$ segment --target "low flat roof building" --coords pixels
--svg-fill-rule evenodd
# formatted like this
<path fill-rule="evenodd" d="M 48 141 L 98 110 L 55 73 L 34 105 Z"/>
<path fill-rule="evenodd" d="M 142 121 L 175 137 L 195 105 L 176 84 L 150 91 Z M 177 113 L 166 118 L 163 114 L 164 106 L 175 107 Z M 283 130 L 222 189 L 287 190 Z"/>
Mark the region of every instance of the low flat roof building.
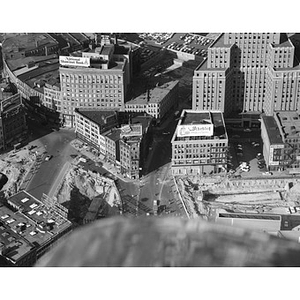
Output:
<path fill-rule="evenodd" d="M 228 139 L 224 121 L 223 114 L 219 111 L 209 111 L 187 110 L 183 110 L 177 126 L 171 141 L 172 145 L 172 171 L 173 175 L 199 174 L 203 175 L 217 173 L 225 171 L 227 166 L 226 157 L 228 146 Z"/>
<path fill-rule="evenodd" d="M 41 256 L 61 237 L 72 229 L 72 223 L 59 213 L 55 206 L 48 206 L 37 199 L 25 191 L 21 191 L 7 199 L 7 206 L 0 206 L 0 219 L 2 231 L 6 231 L 8 229 L 17 234 L 14 236 L 16 243 L 20 242 L 21 249 L 14 247 L 17 254 L 12 262 L 13 257 L 6 257 L 7 252 L 2 252 L 2 256 L 9 259 L 13 265 L 31 265 Z M 17 261 L 23 256 L 26 249 L 28 256 L 33 250 L 35 254 L 25 261 Z M 5 248 L 7 248 L 7 243 L 1 246 Z"/>

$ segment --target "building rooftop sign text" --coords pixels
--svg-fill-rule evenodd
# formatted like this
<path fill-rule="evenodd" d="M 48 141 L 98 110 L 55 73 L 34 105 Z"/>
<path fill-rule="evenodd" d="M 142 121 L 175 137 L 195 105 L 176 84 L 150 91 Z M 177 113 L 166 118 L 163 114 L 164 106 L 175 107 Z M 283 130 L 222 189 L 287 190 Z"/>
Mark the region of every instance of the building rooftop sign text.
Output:
<path fill-rule="evenodd" d="M 59 56 L 59 61 L 60 65 L 65 66 L 72 66 L 85 67 L 89 67 L 90 65 L 90 58 L 85 57 L 81 57 L 65 56 Z"/>
<path fill-rule="evenodd" d="M 213 136 L 213 124 L 199 124 L 195 125 L 179 125 L 177 129 L 177 136 L 180 137 L 199 136 Z"/>

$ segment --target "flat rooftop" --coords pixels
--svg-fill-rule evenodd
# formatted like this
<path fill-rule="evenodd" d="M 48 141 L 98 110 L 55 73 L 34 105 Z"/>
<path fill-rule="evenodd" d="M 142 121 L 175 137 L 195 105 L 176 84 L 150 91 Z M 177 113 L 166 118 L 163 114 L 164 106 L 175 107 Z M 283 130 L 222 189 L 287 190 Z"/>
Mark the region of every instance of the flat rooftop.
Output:
<path fill-rule="evenodd" d="M 33 33 L 27 34 L 19 33 L 21 34 L 16 34 L 12 37 L 7 37 L 3 43 L 3 51 L 4 53 L 8 53 L 18 51 L 24 51 L 33 49 L 37 47 L 37 45 L 40 46 L 51 45 L 49 44 L 57 45 L 58 43 L 54 40 L 51 37 L 51 36 L 46 33 Z"/>
<path fill-rule="evenodd" d="M 137 123 L 135 124 L 130 124 L 122 125 L 121 130 L 121 136 L 124 137 L 142 136 L 143 132 L 143 128 L 142 124 Z"/>
<path fill-rule="evenodd" d="M 125 105 L 128 104 L 138 104 L 145 105 L 148 103 L 160 103 L 173 89 L 178 83 L 180 81 L 176 80 L 175 81 L 171 81 L 155 87 L 149 90 L 149 102 L 148 99 L 148 92 L 145 92 L 137 97 L 126 102 Z"/>
<path fill-rule="evenodd" d="M 32 88 L 42 93 L 43 93 L 43 86 L 39 87 L 34 84 L 39 81 L 60 87 L 59 70 L 59 63 L 57 55 L 53 54 L 53 55 L 46 56 L 28 57 L 11 60 L 7 60 L 8 66 L 19 79 L 24 82 Z M 33 65 L 29 67 L 27 63 L 33 62 Z"/>
<path fill-rule="evenodd" d="M 274 117 L 272 116 L 262 116 L 263 121 L 265 125 L 266 129 L 270 142 L 270 144 L 283 144 L 281 134 L 276 121 Z"/>
<path fill-rule="evenodd" d="M 224 34 L 222 34 L 208 47 L 211 48 L 221 48 L 225 47 L 229 48 L 233 45 L 229 44 L 225 44 L 225 41 Z"/>
<path fill-rule="evenodd" d="M 15 219 L 15 221 L 8 223 L 10 228 L 15 231 L 19 233 L 18 227 L 20 222 L 22 223 L 26 222 L 26 228 L 21 234 L 26 240 L 32 243 L 36 243 L 41 246 L 49 240 L 66 229 L 72 225 L 70 221 L 63 217 L 59 214 L 52 208 L 47 206 L 25 191 L 21 191 L 11 197 L 7 200 L 9 205 L 13 206 L 17 211 L 10 214 L 10 218 Z"/>
<path fill-rule="evenodd" d="M 298 112 L 296 111 L 279 111 L 281 112 L 276 112 L 276 115 L 281 125 L 282 130 L 286 136 L 284 136 L 289 138 L 294 136 L 295 137 L 299 137 L 300 135 L 300 116 Z"/>
<path fill-rule="evenodd" d="M 183 125 L 213 125 L 213 136 L 201 135 L 178 137 L 177 135 L 177 131 L 176 129 L 173 137 L 172 140 L 184 140 L 189 139 L 187 140 L 204 139 L 227 139 L 227 135 L 224 121 L 223 117 L 222 112 L 218 111 L 207 111 L 187 110 L 183 110 L 178 122 L 177 128 Z"/>
<path fill-rule="evenodd" d="M 12 229 L 9 224 L 16 222 L 21 225 L 22 221 L 22 218 L 15 217 L 10 209 L 0 203 L 0 252 L 7 251 L 1 255 L 8 258 L 14 262 L 16 262 L 31 251 L 34 247 L 34 246 Z M 25 222 L 27 220 L 24 218 Z"/>
<path fill-rule="evenodd" d="M 107 117 L 116 116 L 116 112 L 115 111 L 107 110 L 101 110 L 103 111 L 84 109 L 76 109 L 76 113 L 78 113 L 84 117 L 95 123 L 99 125 L 106 125 L 105 120 Z"/>
<path fill-rule="evenodd" d="M 114 129 L 103 134 L 103 135 L 107 137 L 115 142 L 121 139 L 121 129 L 117 128 Z"/>
<path fill-rule="evenodd" d="M 188 113 L 184 114 L 182 120 L 181 125 L 185 125 L 202 124 L 212 124 L 211 114 L 208 112 L 198 112 L 200 113 L 194 112 L 186 112 Z"/>

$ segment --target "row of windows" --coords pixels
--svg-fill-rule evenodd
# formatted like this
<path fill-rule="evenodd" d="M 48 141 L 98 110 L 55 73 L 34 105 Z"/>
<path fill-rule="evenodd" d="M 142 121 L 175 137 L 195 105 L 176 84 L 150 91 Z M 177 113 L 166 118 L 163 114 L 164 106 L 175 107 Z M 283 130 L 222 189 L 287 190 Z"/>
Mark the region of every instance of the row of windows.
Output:
<path fill-rule="evenodd" d="M 205 148 L 210 147 L 208 148 L 213 147 L 225 147 L 226 145 L 226 143 L 216 142 L 218 143 L 210 144 L 212 143 L 196 144 L 174 144 L 174 148 L 176 149 L 185 148 L 203 148 L 201 147 Z"/>

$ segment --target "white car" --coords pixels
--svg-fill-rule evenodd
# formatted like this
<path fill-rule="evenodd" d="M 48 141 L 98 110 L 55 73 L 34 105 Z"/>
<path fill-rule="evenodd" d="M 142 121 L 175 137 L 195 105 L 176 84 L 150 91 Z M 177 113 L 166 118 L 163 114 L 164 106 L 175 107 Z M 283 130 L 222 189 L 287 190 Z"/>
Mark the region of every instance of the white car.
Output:
<path fill-rule="evenodd" d="M 240 165 L 240 167 L 249 167 L 249 164 L 246 162 L 241 162 Z"/>
<path fill-rule="evenodd" d="M 272 175 L 272 173 L 268 171 L 266 172 L 261 173 L 264 175 Z"/>
<path fill-rule="evenodd" d="M 245 132 L 251 132 L 253 131 L 249 128 L 245 128 L 244 131 Z"/>

